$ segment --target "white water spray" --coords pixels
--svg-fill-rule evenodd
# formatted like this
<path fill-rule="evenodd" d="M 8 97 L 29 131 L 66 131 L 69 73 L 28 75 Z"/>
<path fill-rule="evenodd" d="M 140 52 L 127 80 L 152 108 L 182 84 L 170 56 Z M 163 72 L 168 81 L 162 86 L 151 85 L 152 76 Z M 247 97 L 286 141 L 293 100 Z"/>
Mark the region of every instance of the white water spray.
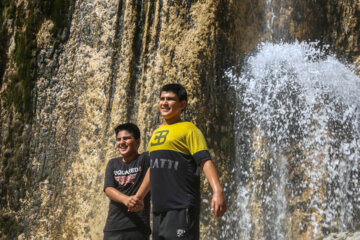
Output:
<path fill-rule="evenodd" d="M 237 106 L 235 130 L 236 134 L 236 146 L 237 198 L 226 217 L 226 222 L 233 227 L 224 230 L 223 236 L 227 239 L 264 239 L 268 240 L 295 239 L 296 233 L 312 239 L 337 231 L 352 231 L 358 228 L 356 224 L 360 223 L 360 187 L 359 183 L 360 165 L 360 78 L 347 66 L 338 61 L 335 56 L 323 54 L 314 43 L 275 44 L 265 43 L 259 47 L 257 52 L 246 59 L 243 72 L 239 78 L 228 72 L 237 95 Z"/>

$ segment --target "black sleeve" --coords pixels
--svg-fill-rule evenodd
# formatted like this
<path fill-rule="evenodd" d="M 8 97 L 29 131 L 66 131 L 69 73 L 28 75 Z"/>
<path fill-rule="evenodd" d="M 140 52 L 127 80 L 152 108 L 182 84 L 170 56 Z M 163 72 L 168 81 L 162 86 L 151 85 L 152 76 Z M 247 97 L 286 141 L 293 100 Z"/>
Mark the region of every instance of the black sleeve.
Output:
<path fill-rule="evenodd" d="M 144 172 L 146 173 L 146 172 L 150 165 L 150 159 L 149 154 L 148 152 L 144 152 L 143 155 L 143 160 L 144 158 L 143 163 Z"/>
<path fill-rule="evenodd" d="M 107 187 L 114 187 L 114 188 L 116 187 L 115 182 L 113 170 L 113 165 L 111 160 L 110 160 L 107 165 L 105 173 L 104 188 L 103 190 L 104 192 Z"/>
<path fill-rule="evenodd" d="M 197 164 L 200 165 L 200 163 L 205 162 L 203 161 L 211 160 L 211 158 L 210 154 L 208 150 L 203 150 L 201 151 L 200 151 L 194 154 L 193 156 Z"/>

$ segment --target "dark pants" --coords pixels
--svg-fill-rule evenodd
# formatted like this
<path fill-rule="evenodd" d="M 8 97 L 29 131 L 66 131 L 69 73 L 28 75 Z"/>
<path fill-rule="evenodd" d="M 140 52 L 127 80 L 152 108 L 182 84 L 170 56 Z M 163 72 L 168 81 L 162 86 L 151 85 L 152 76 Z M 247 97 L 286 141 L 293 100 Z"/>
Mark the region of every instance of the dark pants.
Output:
<path fill-rule="evenodd" d="M 159 213 L 153 213 L 153 223 L 152 240 L 174 240 L 178 239 L 195 240 L 199 240 L 199 210 L 194 208 L 189 208 L 185 209 L 171 210 L 170 211 Z"/>
<path fill-rule="evenodd" d="M 134 229 L 128 229 L 128 230 L 104 232 L 104 236 L 103 240 L 148 240 L 149 238 L 149 236 L 145 234 L 141 231 Z"/>

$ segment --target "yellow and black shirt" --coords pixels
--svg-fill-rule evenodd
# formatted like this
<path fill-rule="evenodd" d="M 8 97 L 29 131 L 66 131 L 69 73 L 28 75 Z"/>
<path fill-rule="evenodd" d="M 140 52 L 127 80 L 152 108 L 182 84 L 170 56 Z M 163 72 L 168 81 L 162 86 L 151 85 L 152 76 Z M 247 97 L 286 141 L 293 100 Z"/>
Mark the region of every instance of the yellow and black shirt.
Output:
<path fill-rule="evenodd" d="M 169 210 L 186 208 L 200 205 L 200 171 L 199 167 L 200 163 L 210 159 L 210 157 L 204 137 L 200 130 L 193 124 L 189 122 L 179 122 L 171 125 L 163 125 L 154 131 L 151 138 L 148 146 L 150 154 L 150 174 L 151 192 L 153 203 L 153 212 L 164 212 Z"/>

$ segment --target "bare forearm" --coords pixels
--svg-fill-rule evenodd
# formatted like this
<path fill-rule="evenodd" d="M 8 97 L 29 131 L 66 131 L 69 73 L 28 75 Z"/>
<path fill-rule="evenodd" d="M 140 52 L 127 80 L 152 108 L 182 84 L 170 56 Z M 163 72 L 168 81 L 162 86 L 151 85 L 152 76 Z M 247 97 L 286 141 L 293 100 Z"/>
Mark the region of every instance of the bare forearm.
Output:
<path fill-rule="evenodd" d="M 124 204 L 129 210 L 140 209 L 143 207 L 143 200 L 134 195 L 132 196 L 128 196 L 120 192 L 116 189 L 112 187 L 109 187 L 105 189 L 105 192 L 108 197 L 114 201 Z"/>
<path fill-rule="evenodd" d="M 105 190 L 106 195 L 112 200 L 117 202 L 125 204 L 125 201 L 128 196 L 122 193 L 116 189 L 112 187 L 107 187 Z"/>
<path fill-rule="evenodd" d="M 136 194 L 136 196 L 140 198 L 140 199 L 144 199 L 144 198 L 146 195 L 150 190 L 150 169 L 148 169 L 144 177 L 143 181 L 138 190 Z"/>
<path fill-rule="evenodd" d="M 225 199 L 222 188 L 220 184 L 218 175 L 214 165 L 213 164 L 211 160 L 209 160 L 202 163 L 201 166 L 210 184 L 213 191 L 213 195 L 211 203 L 211 208 L 214 212 L 216 217 L 220 217 L 223 216 L 227 208 Z"/>
<path fill-rule="evenodd" d="M 210 160 L 209 160 L 202 163 L 201 166 L 202 167 L 206 177 L 207 178 L 214 193 L 221 193 L 221 195 L 223 191 L 219 181 L 219 178 L 215 167 L 212 161 Z"/>

